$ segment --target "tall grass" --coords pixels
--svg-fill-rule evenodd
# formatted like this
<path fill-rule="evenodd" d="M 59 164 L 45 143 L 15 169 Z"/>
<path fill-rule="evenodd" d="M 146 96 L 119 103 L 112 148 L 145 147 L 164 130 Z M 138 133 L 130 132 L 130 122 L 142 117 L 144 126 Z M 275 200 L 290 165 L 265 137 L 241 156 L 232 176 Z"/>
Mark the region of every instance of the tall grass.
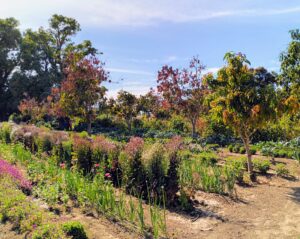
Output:
<path fill-rule="evenodd" d="M 231 194 L 236 180 L 236 172 L 233 167 L 223 167 L 216 165 L 213 155 L 210 153 L 202 154 L 201 157 L 194 157 L 188 158 L 182 161 L 180 166 L 179 173 L 181 187 L 188 187 L 207 192 L 222 194 Z"/>

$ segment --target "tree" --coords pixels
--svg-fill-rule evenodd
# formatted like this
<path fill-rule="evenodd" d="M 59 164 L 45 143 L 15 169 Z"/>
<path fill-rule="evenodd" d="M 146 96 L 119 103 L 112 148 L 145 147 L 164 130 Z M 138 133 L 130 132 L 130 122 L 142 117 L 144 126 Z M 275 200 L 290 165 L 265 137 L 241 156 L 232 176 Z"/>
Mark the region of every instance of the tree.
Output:
<path fill-rule="evenodd" d="M 5 19 L 0 19 L 0 114 L 0 119 L 7 116 L 7 113 L 11 113 L 11 110 L 8 101 L 9 98 L 11 98 L 9 92 L 9 81 L 13 72 L 16 68 L 19 62 L 18 54 L 22 37 L 18 27 L 19 24 L 17 20 L 13 18 L 9 18 Z"/>
<path fill-rule="evenodd" d="M 281 65 L 281 72 L 279 76 L 280 82 L 282 86 L 282 91 L 281 91 L 284 102 L 285 109 L 284 110 L 288 115 L 289 113 L 291 117 L 296 115 L 299 113 L 300 105 L 300 96 L 299 92 L 300 88 L 300 29 L 292 30 L 291 29 L 290 33 L 292 41 L 290 42 L 286 51 L 281 53 L 280 57 Z"/>
<path fill-rule="evenodd" d="M 98 52 L 92 45 L 90 41 L 83 41 L 82 43 L 76 44 L 71 40 L 80 29 L 79 23 L 74 19 L 59 15 L 53 15 L 49 21 L 49 27 L 45 29 L 41 27 L 36 31 L 29 29 L 24 32 L 20 46 L 20 50 L 18 55 L 19 59 L 19 64 L 11 78 L 9 86 L 9 91 L 11 95 L 12 108 L 16 108 L 20 100 L 24 98 L 24 93 L 31 98 L 35 98 L 39 101 L 43 101 L 51 93 L 51 89 L 53 86 L 58 87 L 66 76 L 63 70 L 66 66 L 66 59 L 69 54 L 74 53 L 84 56 L 90 55 L 94 55 Z"/>
<path fill-rule="evenodd" d="M 114 108 L 115 113 L 125 120 L 128 130 L 131 131 L 131 127 L 133 119 L 136 117 L 139 111 L 139 109 L 138 100 L 136 96 L 126 91 L 121 90 L 121 91 L 118 92 L 118 95 L 115 104 L 115 110 Z"/>
<path fill-rule="evenodd" d="M 196 124 L 198 119 L 200 115 L 206 112 L 207 108 L 204 101 L 206 96 L 209 92 L 206 84 L 202 80 L 202 76 L 201 74 L 204 69 L 204 67 L 198 58 L 194 57 L 190 62 L 189 67 L 181 70 L 168 66 L 163 66 L 161 70 L 158 72 L 158 76 L 157 80 L 158 84 L 157 88 L 160 93 L 165 101 L 165 106 L 171 108 L 172 110 L 181 114 L 189 120 L 192 126 L 192 136 L 195 137 L 196 135 Z"/>
<path fill-rule="evenodd" d="M 276 78 L 264 68 L 259 68 L 255 69 L 249 68 L 250 63 L 244 54 L 239 53 L 237 54 L 230 52 L 225 54 L 224 60 L 226 61 L 226 65 L 218 71 L 216 80 L 211 73 L 206 79 L 213 92 L 210 103 L 212 115 L 216 118 L 223 121 L 226 125 L 233 129 L 236 134 L 240 136 L 246 149 L 248 169 L 250 176 L 253 180 L 253 169 L 250 148 L 251 137 L 256 130 L 264 127 L 269 122 L 275 119 L 277 107 L 276 86 Z"/>
<path fill-rule="evenodd" d="M 78 59 L 78 55 L 71 54 L 68 59 L 68 65 L 65 70 L 67 77 L 62 83 L 60 93 L 59 106 L 66 115 L 70 117 L 79 117 L 83 119 L 87 124 L 87 130 L 90 135 L 91 131 L 91 124 L 94 117 L 95 117 L 96 105 L 100 99 L 102 99 L 106 91 L 105 87 L 101 87 L 101 83 L 108 79 L 108 73 L 104 70 L 103 65 L 96 57 L 92 56 L 81 58 Z"/>

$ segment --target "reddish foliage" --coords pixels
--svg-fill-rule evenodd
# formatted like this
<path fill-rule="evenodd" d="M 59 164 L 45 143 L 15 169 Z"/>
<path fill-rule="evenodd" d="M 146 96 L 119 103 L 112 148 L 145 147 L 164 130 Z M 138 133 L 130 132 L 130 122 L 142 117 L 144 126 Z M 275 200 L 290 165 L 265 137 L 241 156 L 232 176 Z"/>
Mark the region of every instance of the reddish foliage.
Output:
<path fill-rule="evenodd" d="M 165 146 L 167 150 L 167 152 L 171 153 L 175 153 L 182 148 L 183 144 L 183 140 L 181 136 L 173 136 L 169 142 L 168 143 L 167 142 Z"/>
<path fill-rule="evenodd" d="M 112 142 L 108 141 L 105 137 L 101 136 L 98 136 L 94 138 L 92 144 L 92 148 L 93 150 L 97 150 L 101 151 L 105 153 L 111 153 L 117 150 L 117 146 Z"/>
<path fill-rule="evenodd" d="M 144 140 L 142 138 L 138 137 L 131 137 L 129 142 L 126 144 L 125 149 L 125 153 L 129 156 L 133 158 L 134 157 L 139 153 L 141 153 L 142 150 L 144 145 Z"/>
<path fill-rule="evenodd" d="M 159 93 L 161 93 L 164 100 L 163 105 L 164 108 L 171 109 L 176 112 L 181 113 L 190 120 L 193 126 L 193 132 L 195 129 L 195 124 L 201 113 L 205 112 L 207 107 L 205 107 L 204 102 L 204 98 L 209 92 L 201 74 L 205 67 L 203 66 L 198 58 L 194 57 L 190 63 L 189 68 L 185 68 L 181 70 L 165 65 L 158 73 L 157 82 L 158 84 L 157 89 Z"/>

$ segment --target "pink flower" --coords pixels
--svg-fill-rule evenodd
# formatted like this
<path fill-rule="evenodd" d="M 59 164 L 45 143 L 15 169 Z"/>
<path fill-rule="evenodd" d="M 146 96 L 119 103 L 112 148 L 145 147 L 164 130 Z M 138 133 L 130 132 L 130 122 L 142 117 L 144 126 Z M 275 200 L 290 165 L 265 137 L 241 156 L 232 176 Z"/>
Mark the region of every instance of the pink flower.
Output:
<path fill-rule="evenodd" d="M 98 163 L 93 166 L 96 168 L 100 167 L 100 164 Z"/>
<path fill-rule="evenodd" d="M 65 169 L 66 166 L 65 163 L 61 163 L 60 166 L 62 169 Z"/>
<path fill-rule="evenodd" d="M 24 177 L 21 171 L 16 167 L 8 163 L 7 161 L 0 159 L 0 175 L 7 175 L 9 176 L 18 183 L 21 187 L 26 189 L 31 190 L 32 187 L 30 182 L 25 178 Z"/>
<path fill-rule="evenodd" d="M 111 178 L 111 174 L 109 173 L 105 173 L 105 177 L 110 178 Z"/>

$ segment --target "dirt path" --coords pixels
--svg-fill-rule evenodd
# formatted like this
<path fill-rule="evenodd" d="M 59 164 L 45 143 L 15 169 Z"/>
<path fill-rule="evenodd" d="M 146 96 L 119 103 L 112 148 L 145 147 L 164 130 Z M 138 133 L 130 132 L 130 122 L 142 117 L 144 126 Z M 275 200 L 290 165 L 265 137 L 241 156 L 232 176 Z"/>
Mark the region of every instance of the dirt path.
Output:
<path fill-rule="evenodd" d="M 237 187 L 237 191 L 239 202 L 234 202 L 216 195 L 198 192 L 196 196 L 202 205 L 201 209 L 205 211 L 208 215 L 204 215 L 194 222 L 177 215 L 169 215 L 169 225 L 177 229 L 172 231 L 174 238 L 185 238 L 194 239 L 198 238 L 217 239 L 251 239 L 255 238 L 264 239 L 300 239 L 300 182 L 298 179 L 292 180 L 284 179 L 273 175 L 268 177 L 258 177 L 258 183 L 250 187 Z M 284 159 L 280 159 L 281 163 L 286 163 L 290 170 L 295 170 L 296 175 L 300 175 L 300 168 L 295 161 Z"/>

